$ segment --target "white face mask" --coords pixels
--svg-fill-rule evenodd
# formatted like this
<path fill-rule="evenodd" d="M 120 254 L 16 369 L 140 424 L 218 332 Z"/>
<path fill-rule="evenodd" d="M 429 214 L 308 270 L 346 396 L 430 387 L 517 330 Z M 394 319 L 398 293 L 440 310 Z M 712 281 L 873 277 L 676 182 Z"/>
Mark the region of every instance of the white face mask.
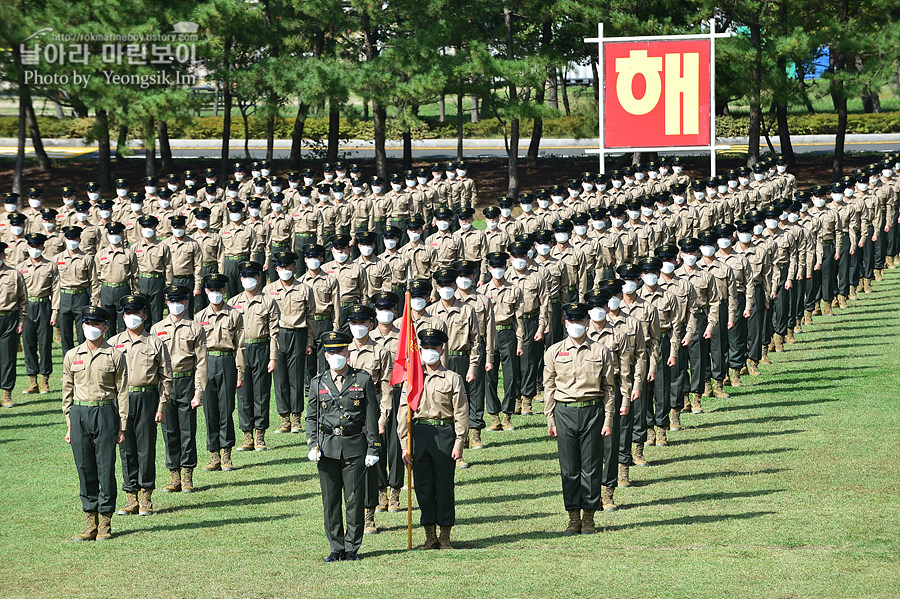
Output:
<path fill-rule="evenodd" d="M 186 310 L 186 305 L 180 302 L 167 302 L 167 305 L 169 313 L 176 316 L 181 315 Z"/>
<path fill-rule="evenodd" d="M 568 320 L 565 324 L 567 333 L 570 338 L 576 339 L 580 338 L 585 334 L 586 326 L 582 324 L 574 322 L 568 322 Z"/>
<path fill-rule="evenodd" d="M 143 318 L 136 314 L 125 314 L 123 317 L 124 323 L 127 328 L 133 330 L 139 328 L 143 323 Z"/>
<path fill-rule="evenodd" d="M 745 177 L 739 177 L 738 181 L 741 186 L 747 186 L 749 183 L 749 178 Z"/>
<path fill-rule="evenodd" d="M 826 202 L 824 199 L 818 198 L 814 198 L 812 201 L 814 206 L 818 208 L 822 208 L 824 207 Z"/>
<path fill-rule="evenodd" d="M 673 195 L 672 198 L 673 198 L 673 202 L 677 205 L 683 205 L 685 202 L 685 197 L 680 195 Z"/>
<path fill-rule="evenodd" d="M 501 215 L 502 217 L 507 218 L 511 216 L 511 208 L 502 208 L 500 209 Z"/>
<path fill-rule="evenodd" d="M 229 212 L 229 219 L 231 222 L 235 222 L 235 223 L 240 221 L 243 215 L 239 212 Z"/>
<path fill-rule="evenodd" d="M 264 177 L 268 177 L 270 173 L 270 169 L 266 168 L 262 168 L 260 171 L 260 174 Z"/>
<path fill-rule="evenodd" d="M 497 229 L 498 227 L 498 221 L 494 220 L 486 220 L 486 226 L 488 230 L 493 231 Z"/>
<path fill-rule="evenodd" d="M 759 182 L 762 181 L 765 175 L 761 173 L 755 173 L 753 174 L 755 182 Z"/>
<path fill-rule="evenodd" d="M 281 212 L 283 208 L 283 204 L 279 203 L 273 203 L 272 202 L 271 207 L 274 212 L 279 213 Z"/>
<path fill-rule="evenodd" d="M 407 188 L 411 189 L 416 187 L 417 183 L 418 182 L 414 179 L 406 179 L 405 183 Z"/>
<path fill-rule="evenodd" d="M 430 348 L 426 348 L 421 351 L 422 361 L 427 365 L 432 365 L 437 363 L 440 359 L 440 351 Z"/>
<path fill-rule="evenodd" d="M 641 215 L 646 217 L 650 217 L 652 216 L 654 212 L 653 208 L 649 207 L 642 207 L 641 210 Z"/>
<path fill-rule="evenodd" d="M 739 232 L 738 234 L 738 238 L 741 243 L 747 244 L 751 242 L 752 240 L 752 233 L 748 232 Z"/>
<path fill-rule="evenodd" d="M 472 286 L 473 282 L 471 278 L 465 277 L 457 277 L 456 281 L 457 285 L 460 289 L 467 290 Z"/>
<path fill-rule="evenodd" d="M 583 236 L 587 233 L 587 226 L 585 225 L 574 225 L 573 229 L 576 235 Z"/>
<path fill-rule="evenodd" d="M 438 229 L 438 230 L 442 231 L 446 231 L 448 230 L 450 226 L 450 222 L 445 220 L 439 220 L 435 222 Z"/>
<path fill-rule="evenodd" d="M 580 195 L 581 191 L 577 189 L 568 189 L 569 196 L 574 199 L 576 199 L 581 196 Z"/>
<path fill-rule="evenodd" d="M 100 210 L 99 213 L 100 217 L 104 219 L 108 219 L 111 218 L 111 211 L 107 210 Z"/>
<path fill-rule="evenodd" d="M 117 188 L 116 191 L 116 195 L 119 197 L 124 197 L 126 196 L 128 192 L 127 188 Z"/>
<path fill-rule="evenodd" d="M 841 193 L 831 193 L 831 195 L 832 201 L 840 203 L 843 199 L 843 194 Z"/>
<path fill-rule="evenodd" d="M 456 178 L 456 174 L 455 171 L 446 171 L 446 176 L 448 180 L 453 180 Z"/>
<path fill-rule="evenodd" d="M 593 184 L 588 182 L 583 182 L 582 185 L 582 189 L 586 192 L 590 192 L 593 188 Z"/>
<path fill-rule="evenodd" d="M 589 310 L 589 315 L 590 319 L 594 322 L 598 322 L 604 320 L 606 316 L 606 310 L 602 308 L 598 307 L 594 307 Z"/>
<path fill-rule="evenodd" d="M 683 168 L 682 166 L 678 166 L 676 165 L 672 167 L 672 169 L 674 174 L 679 174 L 682 172 Z"/>
<path fill-rule="evenodd" d="M 197 220 L 196 222 L 198 229 L 200 229 L 204 230 L 208 228 L 209 224 L 210 223 L 206 220 Z"/>
<path fill-rule="evenodd" d="M 864 192 L 868 190 L 868 186 L 869 187 L 867 183 L 858 183 L 857 186 L 860 190 Z"/>
<path fill-rule="evenodd" d="M 716 250 L 715 246 L 707 245 L 701 245 L 700 248 L 701 254 L 705 257 L 711 257 L 715 254 Z"/>
<path fill-rule="evenodd" d="M 385 247 L 388 249 L 395 249 L 398 244 L 398 240 L 393 238 L 385 238 L 384 241 Z"/>
<path fill-rule="evenodd" d="M 657 210 L 662 214 L 668 213 L 668 209 L 669 209 L 667 205 L 661 205 L 657 204 Z"/>
<path fill-rule="evenodd" d="M 130 203 L 130 208 L 132 212 L 137 212 L 141 211 L 143 206 L 142 203 L 141 203 L 134 202 Z"/>
<path fill-rule="evenodd" d="M 313 270 L 318 270 L 321 265 L 321 260 L 318 258 L 311 257 L 305 259 L 305 263 L 308 269 Z"/>
<path fill-rule="evenodd" d="M 754 226 L 753 233 L 756 235 L 762 235 L 762 234 L 765 228 L 761 225 L 758 224 Z"/>
<path fill-rule="evenodd" d="M 117 234 L 108 234 L 107 238 L 110 244 L 115 245 L 117 245 L 121 244 L 122 240 L 122 236 Z"/>
<path fill-rule="evenodd" d="M 623 181 L 621 180 L 616 179 L 611 181 L 614 189 L 619 189 L 623 186 Z"/>
<path fill-rule="evenodd" d="M 76 200 L 72 197 L 67 196 L 63 198 L 63 202 L 65 206 L 69 207 L 73 205 L 75 201 Z"/>
<path fill-rule="evenodd" d="M 702 201 L 706 196 L 705 192 L 696 192 L 695 190 L 694 195 L 695 199 L 699 201 Z"/>
<path fill-rule="evenodd" d="M 347 362 L 347 356 L 341 354 L 333 353 L 326 353 L 325 356 L 330 368 L 334 371 L 340 371 L 346 366 Z"/>
<path fill-rule="evenodd" d="M 501 267 L 494 267 L 490 269 L 491 276 L 495 279 L 498 280 L 502 279 L 505 275 L 505 269 Z"/>
<path fill-rule="evenodd" d="M 622 227 L 624 223 L 624 219 L 620 217 L 611 217 L 611 222 L 613 227 L 618 228 Z"/>
<path fill-rule="evenodd" d="M 300 196 L 300 201 L 301 205 L 309 205 L 311 202 L 311 197 L 305 196 Z"/>
<path fill-rule="evenodd" d="M 181 228 L 174 228 L 173 227 L 172 232 L 174 236 L 179 238 L 184 236 L 185 234 L 185 229 Z"/>
<path fill-rule="evenodd" d="M 621 298 L 617 297 L 611 297 L 608 303 L 608 310 L 618 310 L 621 304 Z"/>
<path fill-rule="evenodd" d="M 358 196 L 362 194 L 363 192 L 363 188 L 358 186 L 353 186 L 352 189 L 353 194 Z"/>
<path fill-rule="evenodd" d="M 771 230 L 775 230 L 776 229 L 778 224 L 778 220 L 776 219 L 765 219 L 765 223 L 767 228 Z"/>
<path fill-rule="evenodd" d="M 88 219 L 89 215 L 85 213 L 78 212 L 77 214 L 76 212 L 76 219 L 80 222 L 86 222 Z"/>
<path fill-rule="evenodd" d="M 532 204 L 528 203 L 522 203 L 524 204 L 520 204 L 521 210 L 522 208 L 523 213 L 529 213 L 531 212 L 533 208 Z"/>
<path fill-rule="evenodd" d="M 421 233 L 416 231 L 408 231 L 408 236 L 411 242 L 418 242 L 421 237 Z"/>
<path fill-rule="evenodd" d="M 369 327 L 365 325 L 351 324 L 349 327 L 352 336 L 356 339 L 363 339 L 369 332 Z"/>
<path fill-rule="evenodd" d="M 280 280 L 285 281 L 290 280 L 293 276 L 293 270 L 287 269 L 277 269 L 278 276 Z"/>
<path fill-rule="evenodd" d="M 169 208 L 171 204 L 170 200 L 164 199 L 160 199 L 160 207 L 164 209 L 165 209 Z"/>
<path fill-rule="evenodd" d="M 146 227 L 141 229 L 141 235 L 146 239 L 150 239 L 154 237 L 155 237 L 155 229 Z"/>
<path fill-rule="evenodd" d="M 377 195 L 377 194 L 381 194 L 383 190 L 383 186 L 379 186 L 373 185 L 372 188 L 373 193 Z"/>
<path fill-rule="evenodd" d="M 548 208 L 550 203 L 548 200 L 544 199 L 538 199 L 538 206 L 542 209 L 546 209 Z"/>
<path fill-rule="evenodd" d="M 39 248 L 35 248 L 29 247 L 28 249 L 28 253 L 30 257 L 34 259 L 40 259 L 43 253 L 43 250 Z"/>
<path fill-rule="evenodd" d="M 227 190 L 226 193 L 227 197 L 231 199 L 234 199 L 238 197 L 238 191 L 236 190 Z M 212 199 L 212 197 L 209 198 Z"/>
<path fill-rule="evenodd" d="M 249 215 L 254 218 L 259 216 L 261 211 L 259 208 L 249 208 L 248 211 Z"/>
<path fill-rule="evenodd" d="M 332 194 L 335 200 L 342 200 L 344 197 L 344 192 L 338 192 L 336 191 Z"/>
<path fill-rule="evenodd" d="M 24 227 L 20 226 L 11 226 L 11 233 L 16 236 L 21 236 L 24 232 Z"/>
<path fill-rule="evenodd" d="M 83 324 L 83 331 L 86 338 L 91 341 L 95 341 L 101 337 L 103 333 L 102 329 L 88 324 Z"/>
<path fill-rule="evenodd" d="M 732 240 L 728 239 L 721 238 L 717 240 L 717 244 L 719 248 L 724 249 L 730 248 L 732 244 Z"/>
<path fill-rule="evenodd" d="M 727 184 L 728 188 L 733 189 L 737 188 L 739 183 L 737 180 L 729 180 Z"/>
<path fill-rule="evenodd" d="M 425 309 L 427 302 L 425 298 L 418 297 L 414 297 L 410 299 L 410 305 L 411 309 L 417 311 L 421 311 Z"/>
<path fill-rule="evenodd" d="M 637 288 L 637 282 L 633 280 L 625 280 L 623 284 L 623 293 L 627 294 L 631 294 L 635 292 Z"/>
<path fill-rule="evenodd" d="M 648 175 L 651 180 L 655 180 L 658 179 L 659 175 L 656 171 L 650 171 L 649 170 Z"/>
<path fill-rule="evenodd" d="M 90 201 L 95 202 L 99 199 L 100 195 L 99 193 L 95 192 L 88 192 L 88 197 Z"/>
<path fill-rule="evenodd" d="M 682 259 L 685 265 L 691 267 L 695 265 L 698 259 L 698 256 L 691 254 L 682 254 Z"/>
<path fill-rule="evenodd" d="M 656 285 L 658 281 L 658 276 L 654 273 L 642 273 L 642 279 L 645 285 L 652 287 Z"/>
<path fill-rule="evenodd" d="M 635 220 L 639 219 L 640 215 L 640 211 L 636 210 L 626 210 L 627 214 L 630 220 Z"/>
<path fill-rule="evenodd" d="M 206 292 L 209 302 L 212 304 L 217 305 L 221 304 L 224 299 L 224 294 L 219 291 L 208 291 Z"/>
<path fill-rule="evenodd" d="M 438 287 L 438 293 L 441 299 L 448 301 L 454 297 L 455 293 L 455 289 L 452 287 Z"/>
<path fill-rule="evenodd" d="M 716 190 L 716 192 L 720 195 L 722 195 L 726 193 L 728 189 L 728 185 L 719 185 Z"/>
<path fill-rule="evenodd" d="M 289 181 L 289 185 L 290 189 L 297 189 L 299 186 L 299 181 Z"/>
<path fill-rule="evenodd" d="M 664 274 L 670 274 L 674 272 L 675 268 L 675 262 L 665 261 L 662 263 L 661 272 Z"/>
<path fill-rule="evenodd" d="M 848 188 L 844 190 L 843 194 L 845 198 L 849 198 L 853 196 L 854 192 L 852 188 Z"/>
<path fill-rule="evenodd" d="M 80 241 L 78 240 L 71 240 L 67 239 L 65 242 L 68 250 L 73 251 L 77 250 L 80 245 Z"/>
<path fill-rule="evenodd" d="M 537 244 L 536 249 L 539 255 L 544 256 L 550 254 L 551 250 L 551 246 L 546 244 Z"/>
<path fill-rule="evenodd" d="M 343 263 L 347 261 L 349 257 L 349 250 L 345 251 L 347 252 L 337 249 L 332 249 L 332 254 L 335 260 L 339 263 Z"/>
<path fill-rule="evenodd" d="M 376 319 L 379 323 L 384 324 L 389 324 L 395 320 L 394 316 L 394 312 L 390 310 L 376 310 Z"/>
<path fill-rule="evenodd" d="M 526 268 L 527 264 L 527 260 L 523 258 L 512 258 L 511 263 L 514 269 L 518 271 L 522 271 Z"/>
<path fill-rule="evenodd" d="M 358 248 L 362 256 L 369 257 L 374 253 L 374 246 L 368 245 L 359 245 Z"/>
<path fill-rule="evenodd" d="M 602 230 L 605 226 L 605 222 L 601 220 L 592 220 L 591 222 L 593 230 Z"/>
<path fill-rule="evenodd" d="M 55 228 L 55 223 L 51 222 L 42 221 L 43 228 L 47 231 L 50 232 L 54 230 Z"/>
<path fill-rule="evenodd" d="M 569 235 L 567 232 L 561 231 L 563 232 L 556 232 L 555 234 L 555 238 L 558 243 L 566 243 L 569 239 Z"/>
<path fill-rule="evenodd" d="M 416 178 L 417 183 L 420 185 L 424 185 L 428 182 L 428 178 L 420 176 Z"/>
<path fill-rule="evenodd" d="M 636 172 L 634 176 L 637 181 L 640 181 L 644 179 L 644 173 L 642 172 Z"/>
<path fill-rule="evenodd" d="M 786 166 L 782 165 L 778 165 L 776 168 L 778 173 L 780 174 L 784 174 L 785 173 L 787 169 Z"/>
<path fill-rule="evenodd" d="M 794 213 L 792 213 L 788 215 L 788 222 L 792 223 L 797 223 L 799 220 L 799 215 Z"/>
<path fill-rule="evenodd" d="M 553 203 L 558 205 L 562 203 L 564 198 L 560 195 L 551 195 L 551 199 Z"/>
<path fill-rule="evenodd" d="M 402 185 L 398 183 L 393 183 L 392 182 L 391 187 L 394 192 L 400 192 L 402 188 Z"/>
<path fill-rule="evenodd" d="M 460 229 L 464 231 L 469 231 L 472 227 L 472 222 L 470 221 L 466 221 L 460 220 Z"/>
<path fill-rule="evenodd" d="M 255 179 L 259 178 L 261 175 L 261 171 L 258 169 L 254 169 L 252 170 L 251 171 L 251 176 L 254 180 Z"/>

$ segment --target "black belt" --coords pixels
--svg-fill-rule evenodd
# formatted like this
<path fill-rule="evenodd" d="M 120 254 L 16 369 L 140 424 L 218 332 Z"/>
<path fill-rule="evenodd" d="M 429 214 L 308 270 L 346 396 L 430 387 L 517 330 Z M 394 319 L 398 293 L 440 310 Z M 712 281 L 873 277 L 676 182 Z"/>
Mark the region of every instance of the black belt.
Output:
<path fill-rule="evenodd" d="M 320 432 L 337 436 L 352 436 L 361 434 L 363 430 L 361 426 L 344 426 L 335 428 L 327 427 L 319 427 Z"/>

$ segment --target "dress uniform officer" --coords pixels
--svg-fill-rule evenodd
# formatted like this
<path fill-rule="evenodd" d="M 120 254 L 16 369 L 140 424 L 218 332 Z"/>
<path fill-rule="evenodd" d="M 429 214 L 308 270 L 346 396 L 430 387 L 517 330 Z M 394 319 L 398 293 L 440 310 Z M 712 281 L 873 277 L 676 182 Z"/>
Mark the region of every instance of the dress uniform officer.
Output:
<path fill-rule="evenodd" d="M 194 492 L 192 473 L 197 464 L 196 435 L 196 408 L 201 405 L 207 378 L 207 347 L 205 333 L 199 323 L 188 318 L 186 312 L 191 290 L 180 286 L 167 286 L 164 291 L 168 310 L 168 317 L 154 324 L 150 332 L 164 342 L 170 354 L 173 380 L 169 401 L 166 405 L 162 427 L 166 456 L 166 465 L 171 475 L 171 481 L 162 492 Z"/>
<path fill-rule="evenodd" d="M 356 561 L 363 537 L 364 505 L 363 493 L 355 491 L 366 469 L 377 464 L 380 445 L 378 430 L 379 406 L 372 377 L 366 372 L 348 365 L 351 336 L 340 332 L 326 332 L 321 339 L 326 353 L 328 368 L 312 378 L 307 396 L 306 431 L 310 460 L 317 463 L 323 503 L 325 532 L 332 550 L 325 562 Z M 342 512 L 343 502 L 346 502 L 346 528 Z"/>
<path fill-rule="evenodd" d="M 63 230 L 66 241 L 66 250 L 56 255 L 53 259 L 57 265 L 60 277 L 60 300 L 59 323 L 63 351 L 66 352 L 74 346 L 73 326 L 86 306 L 99 304 L 100 282 L 94 258 L 79 249 L 81 228 L 69 226 Z M 82 327 L 77 327 L 77 336 L 79 344 L 84 342 Z"/>
<path fill-rule="evenodd" d="M 228 277 L 228 297 L 236 296 L 240 291 L 240 264 L 249 260 L 258 253 L 258 245 L 256 233 L 253 226 L 244 222 L 244 202 L 233 200 L 227 203 L 228 213 L 228 222 L 221 231 L 224 252 L 223 260 L 219 265 L 221 273 Z"/>
<path fill-rule="evenodd" d="M 187 234 L 187 217 L 182 214 L 169 217 L 172 235 L 167 241 L 172 261 L 172 284 L 186 287 L 192 290 L 188 308 L 188 316 L 193 318 L 195 306 L 195 298 L 201 296 L 202 284 L 202 277 L 203 251 L 199 243 Z"/>
<path fill-rule="evenodd" d="M 351 238 L 349 234 L 339 234 L 332 237 L 332 245 L 331 252 L 333 259 L 322 267 L 326 274 L 336 279 L 339 292 L 339 305 L 340 309 L 338 322 L 336 328 L 347 330 L 347 317 L 350 307 L 361 302 L 367 297 L 368 281 L 366 272 L 359 264 L 350 261 L 350 244 Z"/>
<path fill-rule="evenodd" d="M 279 350 L 279 330 L 280 310 L 273 296 L 264 294 L 261 287 L 262 265 L 257 262 L 248 261 L 240 264 L 241 285 L 245 291 L 229 299 L 228 303 L 242 314 L 244 330 L 245 375 L 238 400 L 239 426 L 244 436 L 244 442 L 236 451 L 267 451 L 264 435 L 269 425 L 269 413 L 272 373 L 276 370 Z"/>
<path fill-rule="evenodd" d="M 594 513 L 601 505 L 603 490 L 602 437 L 611 435 L 615 408 L 615 387 L 613 358 L 606 346 L 589 338 L 587 330 L 589 321 L 587 304 L 571 303 L 563 307 L 567 338 L 549 347 L 544 358 L 544 395 L 549 437 L 557 438 L 565 508 L 569 515 L 569 522 L 564 534 L 595 534 Z"/>
<path fill-rule="evenodd" d="M 75 536 L 76 541 L 105 540 L 111 539 L 111 520 L 115 507 L 117 493 L 115 475 L 116 445 L 123 442 L 129 413 L 129 398 L 126 360 L 123 354 L 109 345 L 104 338 L 111 315 L 98 306 L 88 306 L 80 317 L 87 341 L 67 351 L 63 359 L 62 410 L 67 422 L 66 442 L 70 443 L 79 477 L 81 503 L 87 522 L 83 532 Z"/>
<path fill-rule="evenodd" d="M 371 339 L 370 333 L 376 322 L 376 310 L 369 306 L 358 304 L 351 307 L 348 318 L 352 340 L 349 346 L 349 364 L 354 368 L 369 373 L 372 379 L 379 405 L 379 421 L 380 419 L 380 407 L 386 404 L 385 398 L 390 396 L 390 381 L 393 362 L 393 358 L 382 344 Z M 378 466 L 385 462 L 385 447 L 379 436 L 378 465 L 367 471 L 365 482 L 365 497 L 364 534 L 373 534 L 378 532 L 374 518 L 375 509 L 381 507 L 380 511 L 386 511 L 388 506 L 387 491 L 387 480 L 384 469 Z M 379 423 L 379 435 L 383 434 Z"/>
<path fill-rule="evenodd" d="M 412 465 L 416 496 L 420 510 L 420 524 L 425 528 L 426 539 L 422 549 L 452 549 L 451 530 L 455 523 L 454 463 L 463 458 L 463 447 L 469 425 L 468 418 L 469 407 L 462 379 L 458 374 L 445 368 L 441 362 L 448 335 L 440 329 L 426 328 L 419 331 L 418 335 L 422 358 L 425 365 L 424 384 L 417 409 L 411 414 L 412 431 L 408 422 L 408 386 L 404 384 L 397 417 L 398 435 L 404 462 Z M 440 526 L 440 538 L 436 534 L 436 526 Z M 408 451 L 410 434 L 412 453 Z"/>
<path fill-rule="evenodd" d="M 491 416 L 491 423 L 487 430 L 514 430 L 510 415 L 514 414 L 516 402 L 519 398 L 519 358 L 524 352 L 524 304 L 522 290 L 506 280 L 506 273 L 508 257 L 507 252 L 494 252 L 487 255 L 487 260 L 490 268 L 491 282 L 484 285 L 482 291 L 491 301 L 493 305 L 497 334 L 497 342 L 495 355 L 487 359 L 493 364 L 502 366 L 504 386 L 504 396 L 501 404 L 498 395 L 498 372 L 496 367 L 488 372 L 488 384 L 486 392 L 487 411 Z M 502 421 L 498 413 L 503 412 Z"/>
<path fill-rule="evenodd" d="M 163 289 L 173 282 L 173 264 L 170 246 L 157 240 L 157 228 L 159 221 L 155 216 L 149 215 L 139 217 L 140 233 L 141 238 L 133 247 L 139 267 L 138 275 L 140 291 L 149 301 L 148 325 L 152 325 L 162 320 L 164 303 Z"/>
<path fill-rule="evenodd" d="M 225 302 L 226 276 L 219 274 L 210 274 L 204 278 L 204 287 L 208 300 L 207 307 L 198 312 L 194 320 L 203 328 L 207 342 L 207 382 L 204 391 L 203 404 L 207 430 L 207 449 L 210 453 L 210 462 L 202 469 L 206 471 L 230 471 L 234 469 L 231 453 L 236 441 L 233 419 L 235 404 L 236 387 L 242 384 L 244 377 L 244 327 L 241 313 Z"/>
<path fill-rule="evenodd" d="M 125 355 L 128 375 L 129 411 L 124 441 L 119 446 L 122 463 L 123 489 L 127 499 L 126 505 L 118 511 L 119 515 L 149 515 L 153 513 L 152 492 L 155 488 L 157 425 L 162 422 L 172 385 L 172 365 L 168 349 L 160 337 L 150 334 L 146 327 L 149 303 L 142 295 L 128 295 L 121 300 L 127 330 L 109 339 L 108 344 Z"/>
<path fill-rule="evenodd" d="M 58 317 L 60 297 L 59 288 L 59 273 L 56 264 L 43 255 L 44 234 L 37 233 L 28 235 L 28 259 L 19 266 L 26 287 L 28 298 L 28 313 L 23 325 L 22 342 L 26 372 L 29 377 L 29 384 L 22 394 L 42 393 L 47 395 L 50 391 L 49 380 L 52 370 L 52 327 L 56 325 Z M 39 373 L 41 377 L 40 388 L 37 379 Z"/>
<path fill-rule="evenodd" d="M 266 286 L 262 294 L 275 301 L 279 309 L 279 314 L 277 367 L 274 373 L 274 382 L 277 411 L 281 417 L 281 423 L 274 433 L 300 433 L 302 429 L 301 415 L 304 404 L 303 392 L 308 360 L 313 360 L 316 302 L 313 288 L 297 279 L 297 254 L 290 251 L 276 251 L 272 259 L 276 267 L 276 280 Z"/>
<path fill-rule="evenodd" d="M 100 297 L 100 305 L 114 317 L 109 324 L 109 332 L 111 336 L 120 331 L 124 331 L 123 312 L 121 305 L 122 298 L 132 293 L 136 294 L 140 292 L 139 274 L 140 269 L 136 254 L 132 248 L 126 247 L 123 238 L 125 230 L 124 224 L 113 221 L 105 224 L 106 244 L 100 248 L 95 258 L 101 282 Z"/>

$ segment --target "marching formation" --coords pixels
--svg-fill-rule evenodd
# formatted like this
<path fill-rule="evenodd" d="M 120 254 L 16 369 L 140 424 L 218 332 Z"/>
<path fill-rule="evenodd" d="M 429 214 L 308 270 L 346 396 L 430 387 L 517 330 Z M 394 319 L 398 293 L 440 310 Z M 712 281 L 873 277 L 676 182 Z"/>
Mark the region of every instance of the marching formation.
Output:
<path fill-rule="evenodd" d="M 484 230 L 474 227 L 477 190 L 463 163 L 446 163 L 382 178 L 363 178 L 358 165 L 326 164 L 321 181 L 309 170 L 277 176 L 266 162 L 253 163 L 249 175 L 236 163 L 232 179 L 220 185 L 213 170 L 169 175 L 163 187 L 150 177 L 138 191 L 117 179 L 115 198 L 102 198 L 98 184 L 61 188 L 62 209 L 43 207 L 44 191 L 31 187 L 23 204 L 15 193 L 3 194 L 7 216 L 0 219 L 0 385 L 3 407 L 13 407 L 17 346 L 21 340 L 29 382 L 24 394 L 49 393 L 54 327 L 64 350 L 62 398 L 87 524 L 77 540 L 108 540 L 117 503 L 116 444 L 122 460 L 123 515 L 152 515 L 158 425 L 171 478 L 162 492 L 192 492 L 198 464 L 196 410 L 206 414 L 207 472 L 234 470 L 233 451 L 265 451 L 272 386 L 278 415 L 274 433 L 305 433 L 309 459 L 317 463 L 331 553 L 325 561 L 356 560 L 363 535 L 377 532 L 376 511 L 401 512 L 400 491 L 410 464 L 427 548 L 452 548 L 455 470 L 468 467 L 463 451 L 486 449 L 491 433 L 513 430 L 516 417 L 534 417 L 541 402 L 550 437 L 557 437 L 568 534 L 596 533 L 595 511 L 616 510 L 614 490 L 629 485 L 630 467 L 646 466 L 645 446 L 665 447 L 685 413 L 703 414 L 703 397 L 729 398 L 725 387 L 741 385 L 818 316 L 830 316 L 880 280 L 882 269 L 899 264 L 900 155 L 891 155 L 830 185 L 799 189 L 780 157 L 694 182 L 675 157 L 597 175 L 592 173 L 483 208 Z M 396 376 L 394 361 L 416 332 L 423 369 L 419 381 Z"/>

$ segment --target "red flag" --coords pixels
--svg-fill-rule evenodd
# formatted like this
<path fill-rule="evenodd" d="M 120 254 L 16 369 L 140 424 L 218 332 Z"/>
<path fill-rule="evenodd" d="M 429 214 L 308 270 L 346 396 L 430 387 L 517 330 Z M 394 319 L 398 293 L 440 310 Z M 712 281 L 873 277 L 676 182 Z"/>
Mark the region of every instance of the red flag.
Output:
<path fill-rule="evenodd" d="M 424 376 L 416 334 L 415 326 L 412 320 L 410 305 L 410 293 L 406 291 L 403 321 L 400 330 L 398 344 L 390 384 L 393 385 L 407 382 L 408 393 L 407 397 L 408 405 L 412 411 L 417 411 L 424 386 Z"/>

